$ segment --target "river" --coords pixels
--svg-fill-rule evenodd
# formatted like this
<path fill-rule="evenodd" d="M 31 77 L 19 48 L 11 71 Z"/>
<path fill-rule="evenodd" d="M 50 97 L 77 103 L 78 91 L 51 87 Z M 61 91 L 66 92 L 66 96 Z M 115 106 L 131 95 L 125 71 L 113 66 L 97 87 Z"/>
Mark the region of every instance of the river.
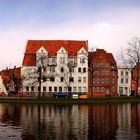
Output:
<path fill-rule="evenodd" d="M 114 103 L 106 104 L 72 105 L 53 105 L 21 104 L 8 104 L 0 103 L 0 140 L 133 140 L 140 139 L 140 103 L 134 103 L 132 104 L 128 103 L 120 104 Z"/>

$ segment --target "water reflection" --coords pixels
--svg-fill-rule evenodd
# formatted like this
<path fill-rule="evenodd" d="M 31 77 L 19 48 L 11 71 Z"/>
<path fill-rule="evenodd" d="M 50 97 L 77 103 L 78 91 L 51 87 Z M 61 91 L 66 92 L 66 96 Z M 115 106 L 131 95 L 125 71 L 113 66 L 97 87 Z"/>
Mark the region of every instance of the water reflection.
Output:
<path fill-rule="evenodd" d="M 101 104 L 79 105 L 38 105 L 32 104 L 34 105 L 24 104 L 0 104 L 0 139 L 9 140 L 13 139 L 22 140 L 81 140 L 123 140 L 140 139 L 140 104 Z"/>

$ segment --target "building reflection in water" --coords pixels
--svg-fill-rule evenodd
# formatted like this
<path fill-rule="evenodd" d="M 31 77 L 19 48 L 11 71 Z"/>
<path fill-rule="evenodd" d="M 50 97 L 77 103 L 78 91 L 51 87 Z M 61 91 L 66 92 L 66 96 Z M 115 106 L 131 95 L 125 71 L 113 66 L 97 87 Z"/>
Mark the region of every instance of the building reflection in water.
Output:
<path fill-rule="evenodd" d="M 24 140 L 38 140 L 36 139 L 45 140 L 60 140 L 58 139 L 65 140 L 112 140 L 119 139 L 117 140 L 139 139 L 140 133 L 140 104 L 132 104 L 126 103 L 128 104 L 101 104 L 79 105 L 52 105 L 18 104 L 0 104 L 0 139 L 7 139 L 12 136 L 13 139 Z"/>
<path fill-rule="evenodd" d="M 90 105 L 89 107 L 88 116 L 88 127 L 89 125 L 88 132 L 88 139 L 91 140 L 114 140 L 116 135 L 117 125 L 117 105 L 115 104 L 98 104 L 94 105 Z"/>

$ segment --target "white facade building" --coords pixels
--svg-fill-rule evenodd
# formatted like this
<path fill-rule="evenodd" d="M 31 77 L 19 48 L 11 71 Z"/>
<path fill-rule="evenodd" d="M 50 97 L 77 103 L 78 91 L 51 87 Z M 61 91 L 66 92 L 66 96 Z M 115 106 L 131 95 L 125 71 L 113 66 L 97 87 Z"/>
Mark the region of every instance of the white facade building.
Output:
<path fill-rule="evenodd" d="M 43 64 L 44 66 L 42 70 L 42 76 L 43 76 L 42 80 L 41 89 L 42 93 L 47 95 L 48 93 L 50 94 L 54 92 L 68 92 L 68 91 L 72 93 L 88 93 L 88 52 L 87 41 L 36 41 L 30 40 L 32 41 L 28 41 L 21 71 L 21 75 L 25 77 L 25 78 L 23 82 L 23 92 L 32 93 L 38 93 L 39 89 L 39 83 L 37 82 L 38 74 L 35 72 L 37 71 L 40 59 L 39 58 L 41 55 L 46 57 L 45 58 Z"/>
<path fill-rule="evenodd" d="M 3 81 L 1 74 L 0 76 L 0 92 L 5 92 L 6 94 L 6 89 L 4 84 Z"/>
<path fill-rule="evenodd" d="M 122 67 L 118 68 L 118 94 L 121 96 L 125 95 L 123 96 L 129 96 L 131 93 L 131 72 L 129 68 L 122 68 L 124 67 L 120 68 Z"/>

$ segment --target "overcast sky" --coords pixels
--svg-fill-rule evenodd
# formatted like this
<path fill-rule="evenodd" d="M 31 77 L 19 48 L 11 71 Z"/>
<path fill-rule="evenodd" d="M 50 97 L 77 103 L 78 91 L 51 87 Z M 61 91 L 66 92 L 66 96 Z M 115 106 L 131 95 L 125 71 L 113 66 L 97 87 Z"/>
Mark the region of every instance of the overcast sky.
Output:
<path fill-rule="evenodd" d="M 122 47 L 124 48 L 127 47 L 127 42 L 131 40 L 133 36 L 134 37 L 140 37 L 140 0 L 0 0 L 0 69 L 4 68 L 7 66 L 13 67 L 14 65 L 21 66 L 22 62 L 27 40 L 32 39 L 41 39 L 45 40 L 49 39 L 54 40 L 54 39 L 69 40 L 89 40 L 89 47 L 100 48 L 112 53 L 116 56 Z"/>

